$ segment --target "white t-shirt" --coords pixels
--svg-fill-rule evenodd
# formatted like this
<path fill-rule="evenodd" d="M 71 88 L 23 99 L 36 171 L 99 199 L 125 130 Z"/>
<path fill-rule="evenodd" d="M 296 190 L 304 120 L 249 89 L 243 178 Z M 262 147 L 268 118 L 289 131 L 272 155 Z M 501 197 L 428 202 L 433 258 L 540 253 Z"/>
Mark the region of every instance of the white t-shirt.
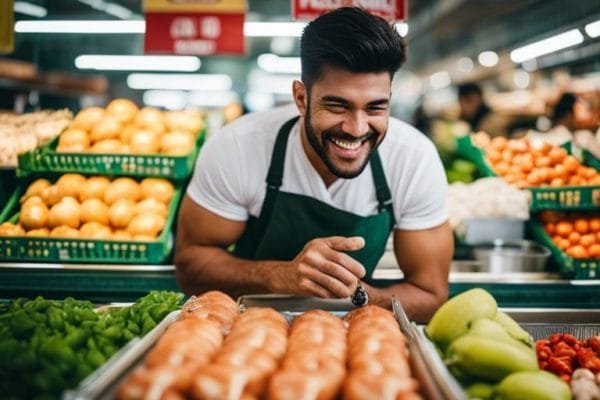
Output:
<path fill-rule="evenodd" d="M 206 209 L 226 219 L 245 222 L 250 216 L 259 217 L 266 191 L 266 178 L 276 137 L 281 125 L 298 114 L 295 107 L 285 106 L 265 112 L 250 114 L 236 120 L 209 138 L 201 149 L 187 193 L 192 200 Z M 396 223 L 395 229 L 416 230 L 436 227 L 448 219 L 445 203 L 447 183 L 441 162 L 432 142 L 416 129 L 398 119 L 390 118 L 387 135 L 378 148 L 387 182 L 391 192 Z M 281 191 L 309 196 L 348 212 L 363 216 L 377 214 L 378 204 L 370 164 L 366 167 L 360 175 L 352 179 L 339 178 L 328 188 L 309 161 L 301 144 L 300 121 L 292 129 L 288 140 Z"/>

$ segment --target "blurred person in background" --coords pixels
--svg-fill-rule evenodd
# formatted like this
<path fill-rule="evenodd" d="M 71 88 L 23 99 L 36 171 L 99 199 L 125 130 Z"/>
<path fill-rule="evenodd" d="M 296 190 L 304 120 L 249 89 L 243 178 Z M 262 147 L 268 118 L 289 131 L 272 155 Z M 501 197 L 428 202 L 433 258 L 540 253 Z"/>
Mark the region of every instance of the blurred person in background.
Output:
<path fill-rule="evenodd" d="M 483 131 L 487 133 L 491 136 L 508 136 L 509 132 L 508 130 L 509 122 L 506 118 L 496 113 L 485 103 L 480 86 L 474 83 L 466 83 L 458 86 L 458 100 L 460 108 L 460 118 L 468 123 L 473 132 Z"/>
<path fill-rule="evenodd" d="M 552 128 L 545 132 L 534 132 L 528 135 L 533 142 L 545 142 L 553 145 L 560 146 L 568 142 L 572 142 L 572 149 L 576 153 L 581 149 L 585 149 L 592 153 L 596 158 L 600 157 L 600 137 L 596 131 L 598 128 L 598 116 L 589 103 L 583 99 L 570 92 L 566 92 L 560 98 L 551 111 Z"/>

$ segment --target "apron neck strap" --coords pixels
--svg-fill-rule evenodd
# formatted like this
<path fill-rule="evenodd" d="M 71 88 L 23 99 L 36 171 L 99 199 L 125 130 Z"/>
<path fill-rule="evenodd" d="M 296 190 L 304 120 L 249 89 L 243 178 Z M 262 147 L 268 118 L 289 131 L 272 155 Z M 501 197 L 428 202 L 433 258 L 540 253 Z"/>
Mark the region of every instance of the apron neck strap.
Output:
<path fill-rule="evenodd" d="M 376 195 L 379 205 L 379 211 L 388 210 L 391 218 L 391 226 L 395 225 L 395 220 L 391 193 L 385 176 L 378 151 L 376 149 L 372 154 L 370 159 L 371 169 L 376 191 Z"/>
<path fill-rule="evenodd" d="M 288 138 L 293 126 L 301 116 L 296 116 L 282 125 L 277 135 L 277 136 L 272 154 L 271 161 L 266 181 L 268 189 L 277 189 L 281 186 L 283 177 L 284 164 Z"/>

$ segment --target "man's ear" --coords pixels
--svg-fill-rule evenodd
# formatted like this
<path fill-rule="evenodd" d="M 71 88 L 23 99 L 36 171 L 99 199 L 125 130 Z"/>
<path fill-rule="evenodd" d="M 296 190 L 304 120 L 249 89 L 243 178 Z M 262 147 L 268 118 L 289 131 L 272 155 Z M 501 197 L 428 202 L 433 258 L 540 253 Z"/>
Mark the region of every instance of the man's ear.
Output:
<path fill-rule="evenodd" d="M 301 81 L 294 80 L 292 88 L 294 101 L 301 117 L 305 117 L 306 110 L 308 105 L 307 104 L 308 98 L 306 89 L 304 85 Z"/>

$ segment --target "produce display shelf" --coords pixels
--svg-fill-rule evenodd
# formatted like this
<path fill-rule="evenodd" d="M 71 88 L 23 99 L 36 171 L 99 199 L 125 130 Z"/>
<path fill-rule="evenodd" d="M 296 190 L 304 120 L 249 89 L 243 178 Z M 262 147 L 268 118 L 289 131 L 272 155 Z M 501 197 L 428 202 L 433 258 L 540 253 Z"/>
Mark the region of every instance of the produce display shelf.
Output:
<path fill-rule="evenodd" d="M 0 299 L 8 299 L 22 296 L 31 297 L 38 295 L 54 299 L 62 299 L 68 296 L 89 300 L 99 303 L 118 301 L 124 302 L 133 301 L 153 289 L 179 291 L 175 276 L 175 269 L 173 265 L 140 265 L 60 264 L 4 262 L 0 260 Z M 475 287 L 481 287 L 491 292 L 502 307 L 579 308 L 587 309 L 600 308 L 600 280 L 574 280 L 560 279 L 554 274 L 499 274 L 477 273 L 450 273 L 450 295 L 452 296 Z M 376 274 L 376 283 L 385 286 L 402 281 L 400 271 L 395 274 L 387 273 L 383 279 Z"/>
<path fill-rule="evenodd" d="M 17 172 L 20 176 L 26 176 L 34 173 L 50 171 L 54 172 L 115 175 L 139 177 L 161 177 L 173 180 L 182 180 L 188 178 L 192 173 L 197 155 L 205 139 L 206 129 L 203 129 L 198 135 L 195 145 L 187 155 L 178 156 L 154 155 L 112 154 L 77 153 L 62 153 L 56 152 L 58 138 L 35 150 L 18 155 L 19 165 Z"/>
<path fill-rule="evenodd" d="M 533 212 L 544 210 L 565 211 L 592 211 L 600 208 L 600 186 L 565 186 L 561 187 L 532 187 L 527 189 L 532 193 L 530 205 L 530 210 Z M 465 158 L 475 163 L 484 175 L 490 177 L 496 176 L 493 170 L 485 160 L 483 153 L 480 149 L 473 145 L 470 135 L 466 135 L 457 139 L 457 152 Z M 599 167 L 589 163 L 589 158 L 587 164 L 597 169 Z"/>
<path fill-rule="evenodd" d="M 0 237 L 0 260 L 15 261 L 67 262 L 103 263 L 156 264 L 166 262 L 173 248 L 173 238 L 171 230 L 178 211 L 179 201 L 182 195 L 182 188 L 178 186 L 175 190 L 168 209 L 168 215 L 163 229 L 156 241 L 123 241 L 53 238 L 49 237 L 7 236 Z M 19 218 L 20 199 L 25 191 L 25 184 L 17 188 L 0 215 L 0 223 L 5 222 L 17 223 Z"/>
<path fill-rule="evenodd" d="M 550 249 L 552 257 L 562 274 L 569 278 L 584 279 L 600 279 L 600 259 L 595 259 L 591 258 L 585 259 L 576 259 L 568 255 L 557 247 L 549 236 L 545 231 L 541 223 L 535 219 L 530 222 L 530 229 L 536 241 L 540 242 Z"/>

